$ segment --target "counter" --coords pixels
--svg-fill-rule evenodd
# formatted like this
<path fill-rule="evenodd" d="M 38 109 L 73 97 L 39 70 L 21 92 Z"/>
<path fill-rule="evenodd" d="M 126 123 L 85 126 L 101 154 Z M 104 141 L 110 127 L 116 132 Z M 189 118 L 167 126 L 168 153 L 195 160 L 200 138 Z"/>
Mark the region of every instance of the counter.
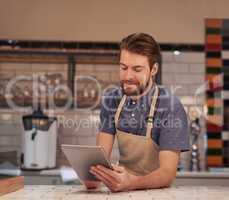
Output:
<path fill-rule="evenodd" d="M 228 187 L 216 187 L 192 186 L 186 187 L 188 186 L 173 187 L 162 189 L 142 190 L 136 191 L 115 193 L 111 193 L 105 186 L 99 190 L 95 191 L 85 191 L 84 186 L 57 186 L 35 185 L 27 185 L 22 189 L 12 193 L 0 197 L 1 200 L 17 200 L 21 199 L 26 200 L 39 200 L 43 199 L 48 200 L 141 200 L 158 200 L 156 199 L 165 200 L 181 200 L 185 199 L 196 200 L 194 199 L 213 200 L 217 199 L 220 200 L 228 200 L 229 192 Z"/>
<path fill-rule="evenodd" d="M 173 182 L 173 186 L 188 186 L 186 185 L 195 186 L 229 186 L 229 172 L 208 172 L 204 171 L 200 172 L 186 172 L 178 171 L 177 174 L 175 181 Z M 61 178 L 61 176 L 60 169 L 53 169 L 53 170 L 31 171 L 24 171 L 21 175 L 25 176 L 25 184 L 28 185 L 62 185 L 64 184 Z M 75 181 L 71 183 L 66 183 L 69 184 L 74 184 L 79 185 L 80 183 L 78 179 L 75 180 Z"/>

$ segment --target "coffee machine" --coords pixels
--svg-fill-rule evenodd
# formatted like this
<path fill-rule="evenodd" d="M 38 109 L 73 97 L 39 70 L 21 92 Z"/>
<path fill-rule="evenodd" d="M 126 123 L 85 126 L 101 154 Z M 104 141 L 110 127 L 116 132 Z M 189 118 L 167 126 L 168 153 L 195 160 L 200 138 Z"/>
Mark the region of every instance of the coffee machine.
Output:
<path fill-rule="evenodd" d="M 49 117 L 44 114 L 39 107 L 38 110 L 36 110 L 30 115 L 23 116 L 23 123 L 24 131 L 22 135 L 22 144 L 21 165 L 22 170 L 38 170 L 54 168 L 56 167 L 56 156 L 57 134 L 57 119 L 54 117 Z"/>

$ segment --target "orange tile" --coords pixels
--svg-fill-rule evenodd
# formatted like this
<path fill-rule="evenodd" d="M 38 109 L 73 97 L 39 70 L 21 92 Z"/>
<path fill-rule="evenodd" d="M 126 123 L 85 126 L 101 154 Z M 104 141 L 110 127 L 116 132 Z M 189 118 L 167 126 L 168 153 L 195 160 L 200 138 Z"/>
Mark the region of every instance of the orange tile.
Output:
<path fill-rule="evenodd" d="M 212 107 L 222 107 L 223 103 L 224 102 L 220 99 L 207 99 L 207 106 Z"/>
<path fill-rule="evenodd" d="M 206 19 L 206 26 L 210 28 L 210 27 L 213 28 L 221 28 L 222 26 L 222 20 L 220 19 Z"/>
<path fill-rule="evenodd" d="M 212 88 L 212 87 L 216 88 L 218 87 L 222 87 L 223 85 L 222 75 L 211 75 L 209 74 L 205 76 L 205 81 L 207 81 L 209 85 L 208 88 Z"/>
<path fill-rule="evenodd" d="M 209 44 L 209 43 L 212 44 L 221 44 L 222 42 L 222 36 L 220 35 L 212 35 L 214 34 L 210 35 L 210 34 L 206 36 L 206 43 Z"/>
<path fill-rule="evenodd" d="M 209 138 L 208 143 L 208 148 L 222 148 L 222 140 L 212 139 L 211 141 Z"/>
<path fill-rule="evenodd" d="M 207 121 L 218 125 L 221 126 L 223 124 L 223 120 L 222 115 L 207 115 Z"/>
<path fill-rule="evenodd" d="M 218 58 L 208 58 L 207 57 L 206 62 L 207 67 L 222 67 L 222 60 Z"/>
<path fill-rule="evenodd" d="M 220 74 L 207 74 L 206 77 L 208 80 L 214 80 L 218 82 L 220 82 L 218 81 L 222 82 L 221 79 L 222 81 L 222 75 Z"/>
<path fill-rule="evenodd" d="M 222 156 L 207 156 L 207 165 L 210 166 L 222 166 L 223 162 L 223 160 Z"/>

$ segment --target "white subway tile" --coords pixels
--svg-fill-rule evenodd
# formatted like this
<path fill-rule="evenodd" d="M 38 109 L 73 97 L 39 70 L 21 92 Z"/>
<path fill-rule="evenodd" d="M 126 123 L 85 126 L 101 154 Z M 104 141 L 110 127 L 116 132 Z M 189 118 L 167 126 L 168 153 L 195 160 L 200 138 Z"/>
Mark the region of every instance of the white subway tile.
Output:
<path fill-rule="evenodd" d="M 21 153 L 21 145 L 8 145 L 10 146 L 4 145 L 5 146 L 0 145 L 0 152 L 4 152 L 15 151 L 17 151 L 19 155 L 20 151 Z"/>
<path fill-rule="evenodd" d="M 229 59 L 229 51 L 222 51 L 222 58 L 225 59 Z"/>
<path fill-rule="evenodd" d="M 119 68 L 119 65 L 113 64 L 115 65 L 107 64 L 100 64 L 96 65 L 93 66 L 95 66 L 95 70 L 98 72 L 108 71 L 109 72 L 114 70 L 118 72 Z"/>
<path fill-rule="evenodd" d="M 9 70 L 0 69 L 0 78 L 3 79 L 7 80 L 8 81 L 14 78 L 16 74 L 15 71 Z"/>
<path fill-rule="evenodd" d="M 202 64 L 197 64 L 199 63 L 195 64 L 189 64 L 189 72 L 194 73 L 198 73 L 203 76 L 205 76 L 205 71 L 206 67 L 204 63 Z"/>
<path fill-rule="evenodd" d="M 174 83 L 174 74 L 172 73 L 166 73 L 168 72 L 162 74 L 162 84 L 169 85 Z"/>
<path fill-rule="evenodd" d="M 178 95 L 188 95 L 188 85 L 182 84 L 184 85 L 174 85 L 173 89 L 171 90 L 172 94 L 180 96 Z"/>
<path fill-rule="evenodd" d="M 6 136 L 1 136 L 0 134 L 0 146 L 17 146 L 21 145 L 21 137 L 16 135 Z"/>
<path fill-rule="evenodd" d="M 22 122 L 22 118 L 24 114 L 20 114 L 14 113 L 13 116 L 13 123 L 15 124 L 22 125 L 23 121 Z"/>
<path fill-rule="evenodd" d="M 175 79 L 175 83 L 179 85 L 180 84 L 199 84 L 204 83 L 204 76 L 196 74 L 195 75 L 191 74 L 190 75 L 186 74 L 176 74 L 174 78 Z"/>
<path fill-rule="evenodd" d="M 192 53 L 188 52 L 181 52 L 181 54 L 179 55 L 174 57 L 175 62 L 184 63 L 204 63 L 205 61 L 205 55 L 204 53 L 200 53 L 196 52 L 198 53 L 190 52 Z"/>
<path fill-rule="evenodd" d="M 14 71 L 18 70 L 23 71 L 31 71 L 31 64 L 29 63 L 1 63 L 1 67 L 0 69 L 4 71 L 4 70 L 9 71 L 7 70 Z"/>
<path fill-rule="evenodd" d="M 168 62 L 169 63 L 174 62 L 174 55 L 172 51 L 163 51 L 162 54 L 162 59 L 163 63 L 167 63 Z"/>
<path fill-rule="evenodd" d="M 117 72 L 112 72 L 114 73 L 110 72 L 110 81 L 113 82 L 119 82 L 119 73 Z"/>
<path fill-rule="evenodd" d="M 189 95 L 193 95 L 200 96 L 205 94 L 205 90 L 202 89 L 202 85 L 204 84 L 192 84 L 194 85 L 189 85 L 189 90 L 188 88 L 189 92 Z"/>
<path fill-rule="evenodd" d="M 13 115 L 9 113 L 1 113 L 0 116 L 0 127 L 1 125 L 2 124 L 12 124 L 13 120 Z"/>
<path fill-rule="evenodd" d="M 57 73 L 62 71 L 66 71 L 67 70 L 67 66 L 66 64 L 62 64 L 46 63 L 33 63 L 32 65 L 31 63 L 32 71 L 52 71 L 52 74 L 54 70 Z"/>
<path fill-rule="evenodd" d="M 22 126 L 18 125 L 8 124 L 0 124 L 0 135 L 12 135 L 10 136 L 15 135 L 20 135 L 23 131 Z"/>
<path fill-rule="evenodd" d="M 222 134 L 222 139 L 224 140 L 228 140 L 229 138 L 229 132 L 223 131 Z"/>
<path fill-rule="evenodd" d="M 85 72 L 90 73 L 91 72 L 95 72 L 96 67 L 95 69 L 94 65 L 90 64 L 84 64 L 86 65 L 82 64 L 78 64 L 80 65 L 76 65 L 76 74 L 78 74 L 80 72 Z"/>
<path fill-rule="evenodd" d="M 189 72 L 189 68 L 188 64 L 184 63 L 166 63 L 162 65 L 162 77 L 165 72 L 176 73 L 187 73 Z"/>

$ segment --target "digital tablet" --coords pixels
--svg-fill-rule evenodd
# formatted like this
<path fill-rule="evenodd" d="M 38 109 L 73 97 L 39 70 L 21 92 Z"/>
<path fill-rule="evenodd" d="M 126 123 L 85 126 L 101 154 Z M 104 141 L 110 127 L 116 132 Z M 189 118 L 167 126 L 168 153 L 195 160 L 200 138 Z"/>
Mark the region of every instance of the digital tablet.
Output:
<path fill-rule="evenodd" d="M 61 147 L 69 162 L 73 168 L 76 172 L 79 178 L 84 181 L 87 180 L 98 180 L 94 175 L 90 173 L 90 168 L 91 166 L 102 165 L 112 170 L 112 166 L 109 160 L 106 156 L 104 149 L 100 146 L 92 146 L 76 145 L 72 145 L 62 144 Z"/>

